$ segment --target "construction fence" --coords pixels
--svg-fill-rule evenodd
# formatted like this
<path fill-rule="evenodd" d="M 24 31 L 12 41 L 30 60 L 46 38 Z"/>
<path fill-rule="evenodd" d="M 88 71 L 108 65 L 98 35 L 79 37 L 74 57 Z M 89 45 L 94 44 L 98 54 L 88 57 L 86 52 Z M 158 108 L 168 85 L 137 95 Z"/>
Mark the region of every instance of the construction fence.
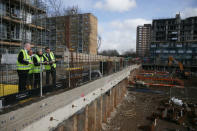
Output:
<path fill-rule="evenodd" d="M 106 76 L 123 69 L 132 63 L 128 61 L 127 61 L 122 58 L 105 57 L 107 58 L 102 60 L 97 56 L 95 54 L 94 57 L 91 55 L 84 54 L 87 58 L 87 59 L 76 60 L 76 53 L 69 53 L 70 57 L 68 62 L 64 59 L 59 59 L 56 64 L 57 64 L 56 71 L 56 85 L 53 85 L 52 78 L 51 76 L 49 82 L 50 83 L 46 83 L 46 72 L 44 68 L 44 65 L 42 65 L 43 72 L 40 74 L 40 78 L 41 82 L 40 81 L 36 79 L 34 75 L 30 75 L 29 74 L 27 83 L 26 90 L 35 90 L 35 89 L 39 90 L 36 95 L 40 95 L 41 91 L 41 90 L 36 88 L 43 88 L 43 90 L 45 90 L 44 88 L 50 88 L 53 90 L 57 90 L 61 88 L 71 89 L 77 87 L 86 83 L 104 76 Z M 15 65 L 14 62 L 11 64 L 0 63 L 0 97 L 2 97 L 19 93 L 18 84 L 19 80 L 16 67 L 16 63 Z M 9 58 L 14 60 L 15 57 L 13 57 Z"/>

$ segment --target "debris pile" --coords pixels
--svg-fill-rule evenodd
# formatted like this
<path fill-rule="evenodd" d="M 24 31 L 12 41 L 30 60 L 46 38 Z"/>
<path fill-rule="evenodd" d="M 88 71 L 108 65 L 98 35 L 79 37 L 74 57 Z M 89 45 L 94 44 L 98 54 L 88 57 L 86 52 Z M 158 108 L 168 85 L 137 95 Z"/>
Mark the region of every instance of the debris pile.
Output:
<path fill-rule="evenodd" d="M 150 126 L 154 125 L 154 127 L 155 129 L 158 123 L 156 121 L 160 119 L 165 121 L 175 123 L 184 127 L 191 131 L 195 131 L 197 128 L 197 104 L 193 103 L 188 103 L 178 99 L 174 97 L 173 97 L 169 100 L 162 100 L 160 105 L 157 109 L 158 112 L 153 112 L 150 118 L 149 116 L 148 119 L 152 120 L 152 122 Z M 151 129 L 152 131 L 152 128 Z"/>

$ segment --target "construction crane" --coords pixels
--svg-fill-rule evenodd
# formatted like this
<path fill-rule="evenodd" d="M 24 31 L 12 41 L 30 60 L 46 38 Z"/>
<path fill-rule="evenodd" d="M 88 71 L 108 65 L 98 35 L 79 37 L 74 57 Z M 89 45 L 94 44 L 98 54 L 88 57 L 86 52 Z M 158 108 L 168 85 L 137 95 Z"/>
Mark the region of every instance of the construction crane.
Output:
<path fill-rule="evenodd" d="M 171 56 L 169 56 L 169 59 L 168 66 L 172 66 L 173 62 L 177 65 L 178 65 L 181 72 L 180 72 L 183 77 L 186 78 L 190 76 L 190 73 L 189 72 L 185 72 L 184 68 L 182 63 L 176 60 Z"/>

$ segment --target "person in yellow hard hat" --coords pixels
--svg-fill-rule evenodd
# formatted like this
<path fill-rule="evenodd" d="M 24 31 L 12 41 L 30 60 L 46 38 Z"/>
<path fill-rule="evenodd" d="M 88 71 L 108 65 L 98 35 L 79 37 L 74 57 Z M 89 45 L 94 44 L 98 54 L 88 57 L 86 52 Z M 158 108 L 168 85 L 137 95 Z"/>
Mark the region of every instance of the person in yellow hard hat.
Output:
<path fill-rule="evenodd" d="M 28 52 L 31 48 L 31 47 L 30 43 L 26 43 L 24 46 L 24 49 L 21 49 L 18 54 L 17 59 L 17 64 L 16 62 L 17 67 L 17 71 L 19 78 L 19 92 L 27 90 L 26 89 L 28 75 L 29 69 L 30 71 L 30 67 L 29 65 L 33 63 L 30 60 L 30 55 L 29 57 Z"/>

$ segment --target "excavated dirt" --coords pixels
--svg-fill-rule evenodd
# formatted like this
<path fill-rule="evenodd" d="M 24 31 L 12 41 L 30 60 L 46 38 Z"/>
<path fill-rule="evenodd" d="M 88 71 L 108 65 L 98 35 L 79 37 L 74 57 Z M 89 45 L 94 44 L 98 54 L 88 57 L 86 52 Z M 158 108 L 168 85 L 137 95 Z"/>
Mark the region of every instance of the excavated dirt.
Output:
<path fill-rule="evenodd" d="M 166 95 L 162 94 L 148 93 L 141 92 L 129 91 L 125 99 L 119 107 L 113 112 L 112 113 L 111 118 L 108 118 L 108 123 L 105 125 L 103 125 L 103 130 L 108 131 L 147 131 L 151 130 L 151 126 L 153 122 L 151 119 L 152 114 L 154 114 L 158 112 L 157 108 L 158 108 L 161 102 L 161 101 L 166 100 Z M 182 131 L 186 131 L 188 130 L 184 127 L 175 123 L 169 122 L 165 120 L 161 120 L 159 119 L 155 128 L 155 131 L 175 131 L 177 130 Z"/>
<path fill-rule="evenodd" d="M 171 121 L 158 118 L 154 129 L 152 128 L 154 119 L 152 118 L 157 114 L 162 114 L 160 113 L 162 112 L 157 109 L 161 107 L 163 101 L 164 101 L 168 102 L 170 98 L 175 97 L 180 99 L 184 101 L 185 102 L 190 102 L 197 103 L 197 78 L 191 78 L 184 80 L 185 89 L 184 87 L 183 89 L 177 88 L 152 88 L 148 90 L 146 89 L 137 89 L 133 87 L 128 88 L 128 92 L 123 102 L 117 107 L 115 111 L 111 113 L 111 117 L 107 119 L 107 123 L 103 123 L 102 127 L 103 131 L 193 131 L 197 130 L 197 127 L 192 128 L 194 127 L 183 125 L 181 125 Z"/>

